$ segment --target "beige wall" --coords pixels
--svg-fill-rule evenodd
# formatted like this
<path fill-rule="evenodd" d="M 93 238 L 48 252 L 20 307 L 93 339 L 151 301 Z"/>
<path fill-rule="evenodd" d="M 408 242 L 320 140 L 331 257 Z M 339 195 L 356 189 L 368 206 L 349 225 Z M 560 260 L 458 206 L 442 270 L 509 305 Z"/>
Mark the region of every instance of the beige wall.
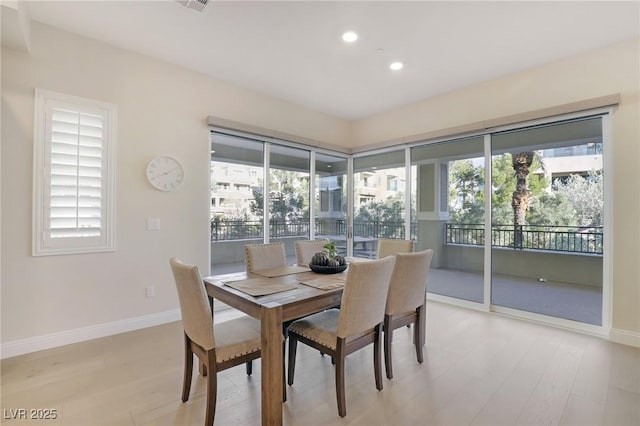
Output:
<path fill-rule="evenodd" d="M 482 83 L 357 121 L 353 126 L 353 148 L 411 137 L 410 136 L 555 106 L 617 93 L 621 93 L 621 103 L 614 111 L 612 123 L 613 130 L 612 167 L 607 173 L 613 180 L 614 187 L 613 194 L 613 271 L 612 318 L 613 328 L 637 334 L 640 330 L 640 215 L 640 188 L 638 184 L 637 167 L 640 156 L 640 104 L 640 40 L 632 40 L 586 53 L 498 79 Z"/>
<path fill-rule="evenodd" d="M 6 49 L 2 51 L 2 287 L 2 343 L 177 309 L 177 298 L 168 265 L 168 257 L 173 256 L 198 264 L 203 274 L 208 273 L 209 143 L 206 116 L 211 115 L 336 144 L 343 144 L 349 137 L 350 123 L 168 64 L 38 24 L 33 24 L 31 55 Z M 34 100 L 34 88 L 41 88 L 118 104 L 116 251 L 111 253 L 37 257 L 31 257 L 32 159 Z M 184 164 L 186 180 L 180 191 L 165 193 L 154 190 L 145 179 L 145 167 L 152 157 L 165 154 L 173 155 Z M 145 230 L 147 217 L 161 218 L 161 230 L 154 232 Z M 156 285 L 158 297 L 145 299 L 145 286 Z"/>

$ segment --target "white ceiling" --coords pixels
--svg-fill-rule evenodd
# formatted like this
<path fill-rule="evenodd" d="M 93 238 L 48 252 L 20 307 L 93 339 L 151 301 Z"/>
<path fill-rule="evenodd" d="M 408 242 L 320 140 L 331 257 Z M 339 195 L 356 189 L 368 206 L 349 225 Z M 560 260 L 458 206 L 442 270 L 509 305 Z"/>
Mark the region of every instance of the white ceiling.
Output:
<path fill-rule="evenodd" d="M 509 74 L 581 52 L 640 36 L 640 5 L 638 1 L 616 2 L 609 1 L 501 2 L 396 2 L 323 2 L 211 1 L 202 14 L 172 1 L 55 1 L 29 2 L 29 14 L 33 19 L 120 47 L 164 60 L 344 119 L 357 119 L 486 80 Z M 345 44 L 340 36 L 348 28 L 357 31 L 361 37 L 355 44 Z M 402 60 L 406 67 L 398 72 L 389 71 L 388 64 L 393 60 Z"/>

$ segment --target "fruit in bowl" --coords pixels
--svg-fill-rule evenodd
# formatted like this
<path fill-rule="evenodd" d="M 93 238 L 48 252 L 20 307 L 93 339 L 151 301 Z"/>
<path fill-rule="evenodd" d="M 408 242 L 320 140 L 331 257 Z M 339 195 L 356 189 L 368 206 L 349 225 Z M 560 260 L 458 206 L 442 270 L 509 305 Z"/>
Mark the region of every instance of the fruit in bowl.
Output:
<path fill-rule="evenodd" d="M 342 256 L 337 255 L 337 251 L 335 243 L 336 242 L 328 241 L 324 246 L 325 251 L 314 254 L 309 265 L 309 266 L 314 272 L 327 273 L 336 273 L 344 271 L 347 268 L 346 259 Z"/>
<path fill-rule="evenodd" d="M 311 261 L 311 265 L 318 266 L 327 266 L 329 261 L 327 254 L 323 252 L 319 252 L 314 254 Z"/>

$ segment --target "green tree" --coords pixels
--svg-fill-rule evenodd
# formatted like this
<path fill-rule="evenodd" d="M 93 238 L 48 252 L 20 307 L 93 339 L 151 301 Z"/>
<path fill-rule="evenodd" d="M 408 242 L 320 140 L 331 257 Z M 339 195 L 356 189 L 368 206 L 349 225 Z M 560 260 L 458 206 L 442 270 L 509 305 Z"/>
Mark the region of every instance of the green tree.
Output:
<path fill-rule="evenodd" d="M 449 166 L 449 209 L 451 221 L 458 223 L 484 223 L 484 211 L 485 191 L 489 189 L 485 186 L 484 177 L 485 170 L 482 164 L 474 166 L 471 159 L 450 161 Z M 513 224 L 514 213 L 512 203 L 513 194 L 517 183 L 511 154 L 507 153 L 500 155 L 494 156 L 492 162 L 492 183 L 491 187 L 492 207 L 492 222 L 496 224 Z M 547 179 L 541 172 L 528 175 L 528 189 L 531 195 L 528 201 L 530 206 L 535 206 L 538 201 L 545 193 L 548 183 Z M 543 168 L 540 159 L 536 154 L 529 169 L 535 172 Z M 530 210 L 526 212 L 525 220 L 531 223 Z"/>
<path fill-rule="evenodd" d="M 372 200 L 364 204 L 360 205 L 354 217 L 354 224 L 376 224 L 370 229 L 377 235 L 369 235 L 374 237 L 397 238 L 402 238 L 404 230 L 404 194 L 399 192 L 392 196 L 388 197 L 385 201 L 376 200 Z"/>
<path fill-rule="evenodd" d="M 516 246 L 521 247 L 522 231 L 520 227 L 526 224 L 525 216 L 528 211 L 533 196 L 528 184 L 528 178 L 535 154 L 533 151 L 515 153 L 511 155 L 512 159 L 512 164 L 515 174 L 516 182 L 515 189 L 512 194 L 513 222 L 515 229 Z"/>
<path fill-rule="evenodd" d="M 604 196 L 603 177 L 602 170 L 590 172 L 586 178 L 579 175 L 572 175 L 564 182 L 556 182 L 555 189 L 558 195 L 565 197 L 572 206 L 574 211 L 575 217 L 572 225 L 577 225 L 581 227 L 603 226 Z"/>
<path fill-rule="evenodd" d="M 570 226 L 576 224 L 576 213 L 572 203 L 565 193 L 552 192 L 542 194 L 528 212 L 527 219 L 530 224 L 546 226 Z"/>
<path fill-rule="evenodd" d="M 514 200 L 514 192 L 517 192 L 517 180 L 513 157 L 509 152 L 492 158 L 492 222 L 495 224 L 517 224 L 514 220 L 515 213 L 513 204 Z M 532 207 L 536 205 L 545 194 L 549 184 L 548 180 L 543 173 L 538 173 L 530 174 L 528 172 L 526 189 L 528 197 L 526 201 L 527 209 L 524 213 L 524 223 L 536 223 L 530 216 Z M 536 172 L 544 169 L 543 164 L 539 155 L 534 155 L 529 170 Z"/>
<path fill-rule="evenodd" d="M 269 208 L 270 220 L 277 221 L 296 221 L 309 219 L 309 209 L 307 208 L 309 197 L 309 183 L 308 178 L 300 178 L 296 172 L 291 171 L 274 169 L 270 173 L 270 195 L 269 193 L 270 204 Z M 252 213 L 260 218 L 264 217 L 263 207 L 264 197 L 262 186 L 252 188 L 253 195 L 253 199 L 250 204 L 250 209 Z"/>
<path fill-rule="evenodd" d="M 482 165 L 474 166 L 472 160 L 466 158 L 465 160 L 453 161 L 449 163 L 450 182 L 449 197 L 449 204 L 450 216 L 452 221 L 458 223 L 480 224 L 484 222 L 484 168 Z"/>

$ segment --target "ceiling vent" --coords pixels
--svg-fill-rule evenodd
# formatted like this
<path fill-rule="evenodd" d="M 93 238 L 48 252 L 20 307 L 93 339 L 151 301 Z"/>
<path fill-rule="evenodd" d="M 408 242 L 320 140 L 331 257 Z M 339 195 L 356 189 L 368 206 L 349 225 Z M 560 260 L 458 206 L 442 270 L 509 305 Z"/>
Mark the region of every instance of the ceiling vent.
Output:
<path fill-rule="evenodd" d="M 209 0 L 176 0 L 177 2 L 190 9 L 191 9 L 195 10 L 199 12 L 203 12 L 203 11 L 209 2 Z"/>

